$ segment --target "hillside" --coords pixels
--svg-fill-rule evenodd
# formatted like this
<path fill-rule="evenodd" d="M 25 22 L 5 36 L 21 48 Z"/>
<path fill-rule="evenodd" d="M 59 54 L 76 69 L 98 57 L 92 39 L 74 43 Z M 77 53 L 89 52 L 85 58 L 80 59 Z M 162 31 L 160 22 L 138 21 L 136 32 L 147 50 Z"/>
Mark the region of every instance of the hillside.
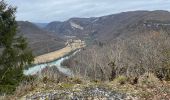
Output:
<path fill-rule="evenodd" d="M 78 70 L 77 68 L 81 68 L 80 73 L 85 74 L 84 70 L 89 71 L 87 75 L 101 79 L 103 78 L 106 79 L 113 72 L 107 73 L 111 69 L 109 65 L 110 62 L 114 62 L 116 67 L 117 67 L 116 72 L 122 74 L 131 74 L 127 72 L 135 66 L 138 71 L 138 66 L 143 66 L 145 71 L 140 71 L 141 74 L 150 69 L 151 65 L 154 69 L 161 66 L 162 60 L 166 59 L 168 60 L 169 55 L 165 58 L 160 58 L 165 54 L 162 52 L 169 52 L 170 48 L 170 12 L 166 11 L 156 10 L 158 11 L 136 11 L 126 12 L 95 18 L 73 18 L 65 22 L 63 22 L 68 24 L 73 22 L 82 27 L 78 29 L 73 28 L 71 29 L 79 30 L 78 36 L 82 36 L 86 34 L 94 40 L 96 40 L 94 45 L 88 47 L 84 50 L 78 55 L 69 61 L 66 61 L 65 66 L 78 66 L 73 68 L 73 70 Z M 154 58 L 156 61 L 149 61 Z M 105 76 L 100 76 L 102 72 Z M 147 64 L 143 64 L 142 62 L 147 62 Z M 92 66 L 96 68 L 94 70 Z M 93 75 L 95 71 L 96 75 Z M 145 67 L 150 68 L 146 69 Z M 77 34 L 72 34 L 75 35 Z M 136 71 L 135 74 L 136 76 Z"/>
<path fill-rule="evenodd" d="M 64 22 L 56 21 L 50 23 L 42 29 L 39 28 L 35 25 L 29 22 L 18 22 L 20 33 L 17 35 L 24 35 L 28 40 L 29 45 L 36 55 L 44 54 L 36 58 L 35 61 L 43 63 L 49 60 L 53 65 L 43 64 L 45 67 L 32 76 L 28 76 L 23 83 L 20 83 L 13 95 L 9 95 L 7 98 L 15 97 L 17 99 L 45 99 L 77 100 L 81 99 L 94 100 L 113 100 L 161 100 L 163 99 L 168 100 L 170 97 L 170 12 L 159 10 L 154 11 L 135 11 L 125 12 L 105 16 L 88 18 L 72 18 Z M 78 49 L 80 45 L 81 50 L 67 59 L 62 58 L 62 54 L 65 53 L 70 52 L 74 47 L 69 46 L 69 42 L 74 44 L 74 38 L 79 38 Z M 73 74 L 67 74 L 60 71 L 58 67 L 65 69 L 69 69 Z M 67 46 L 61 50 L 53 51 L 63 47 L 64 43 L 64 39 L 70 39 Z M 55 63 L 53 61 L 58 54 L 62 61 L 58 64 L 57 59 Z M 86 41 L 86 47 L 83 46 L 84 42 L 80 41 Z M 47 53 L 51 51 L 55 52 Z"/>
<path fill-rule="evenodd" d="M 49 32 L 43 30 L 38 27 L 32 23 L 30 22 L 19 21 L 18 24 L 18 35 L 22 35 L 27 39 L 29 46 L 33 51 L 33 52 L 36 56 L 39 55 L 50 52 L 63 48 L 65 45 L 65 44 L 64 40 L 60 38 L 56 35 L 52 34 Z"/>
<path fill-rule="evenodd" d="M 45 28 L 47 30 L 57 34 L 64 35 L 75 35 L 81 37 L 87 36 L 88 35 L 94 38 L 100 40 L 98 41 L 105 40 L 110 40 L 122 35 L 127 36 L 132 33 L 136 34 L 139 31 L 143 31 L 146 26 L 144 25 L 148 22 L 152 23 L 153 24 L 158 21 L 161 23 L 168 22 L 170 22 L 170 12 L 166 11 L 156 10 L 158 11 L 140 11 L 124 12 L 122 13 L 105 16 L 100 17 L 84 18 L 72 18 L 66 21 L 62 22 L 55 21 L 48 24 Z"/>
<path fill-rule="evenodd" d="M 149 70 L 154 73 L 161 78 L 170 76 L 164 76 L 166 72 L 160 72 L 160 70 L 164 70 L 164 67 L 169 67 L 164 63 L 169 61 L 169 54 L 170 42 L 169 38 L 170 34 L 170 12 L 159 10 L 154 11 L 133 11 L 99 17 L 85 18 L 72 18 L 66 21 L 62 22 L 52 22 L 48 24 L 44 29 L 60 35 L 61 36 L 67 35 L 72 36 L 76 36 L 81 39 L 85 39 L 86 43 L 90 41 L 85 38 L 90 38 L 92 42 L 92 45 L 89 45 L 73 58 L 64 62 L 63 65 L 67 66 L 72 69 L 76 73 L 80 73 L 93 79 L 106 80 L 110 79 L 110 77 L 116 77 L 118 75 L 135 76 L 137 77 L 143 74 Z M 110 63 L 114 63 L 115 69 L 110 66 Z M 114 70 L 114 75 L 112 76 L 112 70 Z M 128 71 L 133 69 L 133 71 L 131 72 Z"/>

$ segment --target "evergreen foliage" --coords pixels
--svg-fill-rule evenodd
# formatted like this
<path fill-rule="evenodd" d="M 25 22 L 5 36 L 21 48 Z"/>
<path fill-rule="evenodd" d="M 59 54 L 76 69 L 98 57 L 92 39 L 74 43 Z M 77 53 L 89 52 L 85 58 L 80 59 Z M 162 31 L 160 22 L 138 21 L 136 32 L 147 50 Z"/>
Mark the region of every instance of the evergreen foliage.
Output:
<path fill-rule="evenodd" d="M 23 72 L 23 67 L 31 63 L 32 62 L 34 58 L 31 51 L 29 49 L 28 51 L 26 39 L 21 36 L 18 36 L 16 35 L 17 31 L 17 23 L 15 19 L 16 8 L 9 6 L 2 0 L 1 2 L 0 0 L 0 52 L 1 50 L 0 55 L 0 94 L 5 93 L 10 93 L 15 90 L 16 86 L 22 81 L 24 77 Z"/>

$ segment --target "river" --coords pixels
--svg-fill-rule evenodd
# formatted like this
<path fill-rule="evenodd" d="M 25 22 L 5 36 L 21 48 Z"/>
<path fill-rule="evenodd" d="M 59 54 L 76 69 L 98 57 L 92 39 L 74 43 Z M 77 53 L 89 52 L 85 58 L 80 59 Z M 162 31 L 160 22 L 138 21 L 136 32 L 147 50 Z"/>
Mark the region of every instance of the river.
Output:
<path fill-rule="evenodd" d="M 68 68 L 64 66 L 61 66 L 61 64 L 63 61 L 68 59 L 75 55 L 75 54 L 81 50 L 80 48 L 79 50 L 77 50 L 71 54 L 67 56 L 61 58 L 57 60 L 52 61 L 52 62 L 40 64 L 35 65 L 25 70 L 24 71 L 24 75 L 34 75 L 40 73 L 43 69 L 47 67 L 51 67 L 56 66 L 59 71 L 68 76 L 73 76 L 73 72 Z"/>

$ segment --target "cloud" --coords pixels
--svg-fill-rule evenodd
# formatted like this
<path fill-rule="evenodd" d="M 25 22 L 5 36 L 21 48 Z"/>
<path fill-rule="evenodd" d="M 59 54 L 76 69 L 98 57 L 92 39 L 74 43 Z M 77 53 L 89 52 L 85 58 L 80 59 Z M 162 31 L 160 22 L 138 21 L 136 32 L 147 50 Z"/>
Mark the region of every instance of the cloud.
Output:
<path fill-rule="evenodd" d="M 72 17 L 93 17 L 100 16 L 117 13 L 126 11 L 141 10 L 170 10 L 170 0 L 5 0 L 10 4 L 18 7 L 17 12 L 17 20 L 26 20 L 36 22 L 48 22 L 56 20 L 63 21 L 68 19 Z"/>

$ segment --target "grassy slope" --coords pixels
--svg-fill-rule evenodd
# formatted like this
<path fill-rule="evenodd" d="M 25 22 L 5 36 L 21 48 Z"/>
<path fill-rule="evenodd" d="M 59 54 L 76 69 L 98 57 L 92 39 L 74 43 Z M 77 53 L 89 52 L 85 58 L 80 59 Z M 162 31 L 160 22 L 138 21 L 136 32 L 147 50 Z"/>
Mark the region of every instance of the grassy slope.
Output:
<path fill-rule="evenodd" d="M 125 78 L 121 78 L 125 76 L 118 77 L 112 81 L 107 81 L 103 82 L 99 81 L 93 81 L 85 80 L 79 77 L 69 78 L 65 77 L 63 81 L 58 83 L 56 79 L 49 78 L 45 78 L 45 77 L 33 82 L 33 84 L 31 83 L 24 86 L 20 86 L 16 92 L 13 96 L 9 96 L 8 98 L 12 98 L 18 100 L 23 100 L 33 98 L 38 99 L 44 97 L 47 99 L 55 98 L 56 99 L 64 99 L 71 100 L 71 98 L 82 98 L 90 100 L 96 98 L 97 100 L 99 99 L 116 98 L 120 98 L 130 100 L 138 99 L 141 100 L 155 100 L 166 99 L 170 98 L 170 90 L 169 92 L 170 86 L 170 82 L 165 82 L 157 81 L 157 78 L 154 77 L 153 74 L 149 74 L 148 78 L 145 77 L 145 75 L 141 77 L 139 83 L 133 85 L 129 83 L 127 79 Z M 126 83 L 121 83 L 124 82 Z"/>

